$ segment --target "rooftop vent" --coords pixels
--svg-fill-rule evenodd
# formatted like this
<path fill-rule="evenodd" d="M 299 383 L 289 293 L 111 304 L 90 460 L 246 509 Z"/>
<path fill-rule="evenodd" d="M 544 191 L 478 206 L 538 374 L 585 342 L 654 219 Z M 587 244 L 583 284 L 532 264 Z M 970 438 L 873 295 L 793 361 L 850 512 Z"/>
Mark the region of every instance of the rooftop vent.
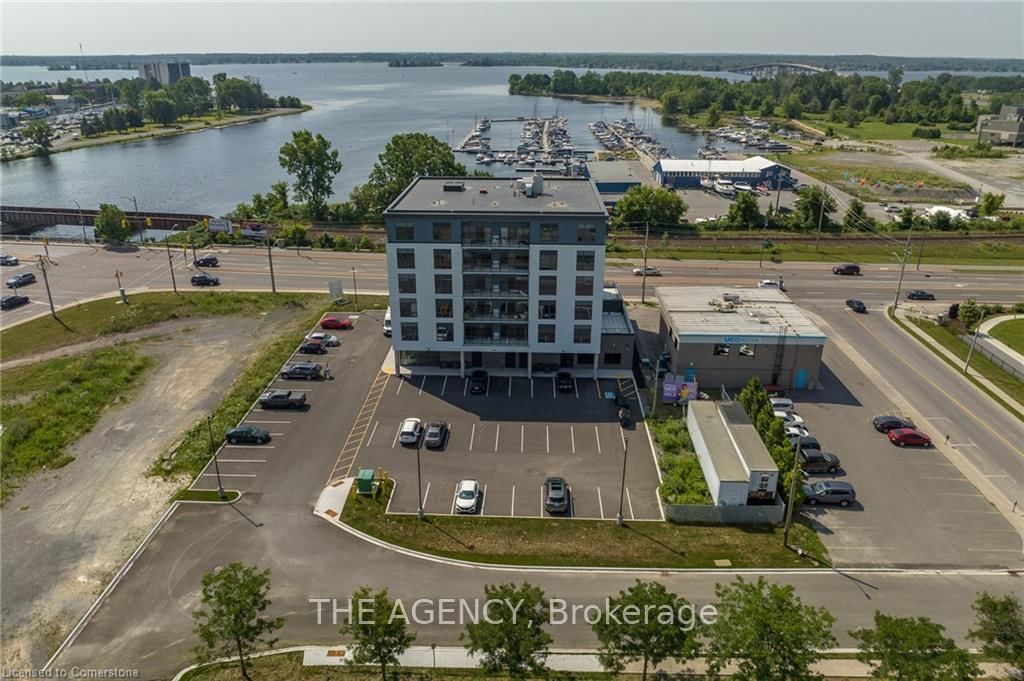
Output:
<path fill-rule="evenodd" d="M 465 182 L 461 181 L 446 181 L 443 186 L 443 191 L 448 192 L 461 192 L 465 190 Z"/>

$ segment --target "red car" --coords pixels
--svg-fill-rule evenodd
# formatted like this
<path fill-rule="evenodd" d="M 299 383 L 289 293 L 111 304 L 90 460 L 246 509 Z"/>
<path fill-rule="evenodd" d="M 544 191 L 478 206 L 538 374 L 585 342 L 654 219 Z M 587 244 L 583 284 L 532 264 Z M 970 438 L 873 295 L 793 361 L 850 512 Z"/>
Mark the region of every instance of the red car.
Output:
<path fill-rule="evenodd" d="M 901 447 L 908 445 L 916 446 L 931 447 L 932 443 L 931 439 L 926 435 L 912 428 L 898 428 L 888 431 L 888 437 L 891 442 Z"/>
<path fill-rule="evenodd" d="M 325 315 L 320 321 L 320 328 L 325 329 L 334 329 L 349 330 L 353 328 L 353 321 L 347 317 L 342 317 L 334 315 Z"/>

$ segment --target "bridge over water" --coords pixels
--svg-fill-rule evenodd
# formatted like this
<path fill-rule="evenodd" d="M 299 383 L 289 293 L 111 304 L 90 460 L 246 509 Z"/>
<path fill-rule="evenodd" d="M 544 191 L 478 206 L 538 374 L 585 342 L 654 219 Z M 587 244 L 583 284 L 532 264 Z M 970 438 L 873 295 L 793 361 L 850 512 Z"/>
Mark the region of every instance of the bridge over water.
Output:
<path fill-rule="evenodd" d="M 766 63 L 739 67 L 731 70 L 731 72 L 741 74 L 763 79 L 769 79 L 774 78 L 780 75 L 826 73 L 832 71 L 829 69 L 805 64 L 795 63 Z"/>

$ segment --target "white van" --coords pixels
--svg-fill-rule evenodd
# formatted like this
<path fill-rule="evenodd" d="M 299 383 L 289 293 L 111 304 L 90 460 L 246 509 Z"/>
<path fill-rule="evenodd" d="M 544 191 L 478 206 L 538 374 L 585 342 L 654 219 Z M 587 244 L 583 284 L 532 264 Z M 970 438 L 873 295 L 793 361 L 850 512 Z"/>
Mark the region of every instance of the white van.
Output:
<path fill-rule="evenodd" d="M 386 311 L 383 323 L 382 330 L 384 336 L 388 337 L 392 337 L 392 329 L 391 310 L 389 306 Z"/>
<path fill-rule="evenodd" d="M 794 412 L 794 403 L 788 398 L 770 398 L 770 402 L 774 411 L 778 411 L 790 413 Z"/>

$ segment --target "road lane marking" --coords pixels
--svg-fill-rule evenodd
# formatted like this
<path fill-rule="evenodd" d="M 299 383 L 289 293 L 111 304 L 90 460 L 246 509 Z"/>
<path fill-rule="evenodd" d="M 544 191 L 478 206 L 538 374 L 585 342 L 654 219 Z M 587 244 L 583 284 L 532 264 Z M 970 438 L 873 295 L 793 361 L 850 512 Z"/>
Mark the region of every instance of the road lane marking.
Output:
<path fill-rule="evenodd" d="M 597 454 L 601 454 L 600 436 L 599 435 L 598 427 L 596 424 L 594 427 L 597 446 Z"/>
<path fill-rule="evenodd" d="M 289 424 L 293 421 L 282 421 L 260 420 L 253 420 L 247 419 L 243 422 L 247 423 L 264 424 Z"/>
<path fill-rule="evenodd" d="M 575 454 L 575 447 L 574 428 L 571 424 L 570 426 L 571 444 L 572 449 L 572 453 Z"/>
<path fill-rule="evenodd" d="M 515 490 L 516 488 L 514 484 L 512 487 L 512 495 L 511 508 L 510 515 L 514 517 L 515 515 L 514 510 L 515 512 Z"/>
<path fill-rule="evenodd" d="M 471 436 L 469 446 L 469 451 L 473 451 L 473 444 L 475 436 L 475 429 L 476 423 L 472 424 Z"/>
<path fill-rule="evenodd" d="M 604 519 L 605 517 L 604 513 L 600 487 L 597 487 L 597 493 L 601 518 Z"/>
<path fill-rule="evenodd" d="M 236 477 L 253 478 L 257 477 L 256 474 L 240 474 L 220 473 L 219 477 Z M 202 476 L 210 476 L 214 477 L 219 476 L 216 472 L 212 473 L 203 473 Z"/>
<path fill-rule="evenodd" d="M 248 449 L 252 448 L 269 449 L 273 449 L 276 448 L 272 445 L 259 445 L 255 444 L 245 445 L 238 445 L 226 444 L 222 446 L 226 449 Z"/>
<path fill-rule="evenodd" d="M 267 459 L 231 459 L 219 458 L 219 463 L 266 463 Z"/>
<path fill-rule="evenodd" d="M 375 422 L 373 428 L 369 437 L 366 443 L 368 447 L 372 446 L 372 441 L 377 429 L 379 425 L 379 420 Z"/>

